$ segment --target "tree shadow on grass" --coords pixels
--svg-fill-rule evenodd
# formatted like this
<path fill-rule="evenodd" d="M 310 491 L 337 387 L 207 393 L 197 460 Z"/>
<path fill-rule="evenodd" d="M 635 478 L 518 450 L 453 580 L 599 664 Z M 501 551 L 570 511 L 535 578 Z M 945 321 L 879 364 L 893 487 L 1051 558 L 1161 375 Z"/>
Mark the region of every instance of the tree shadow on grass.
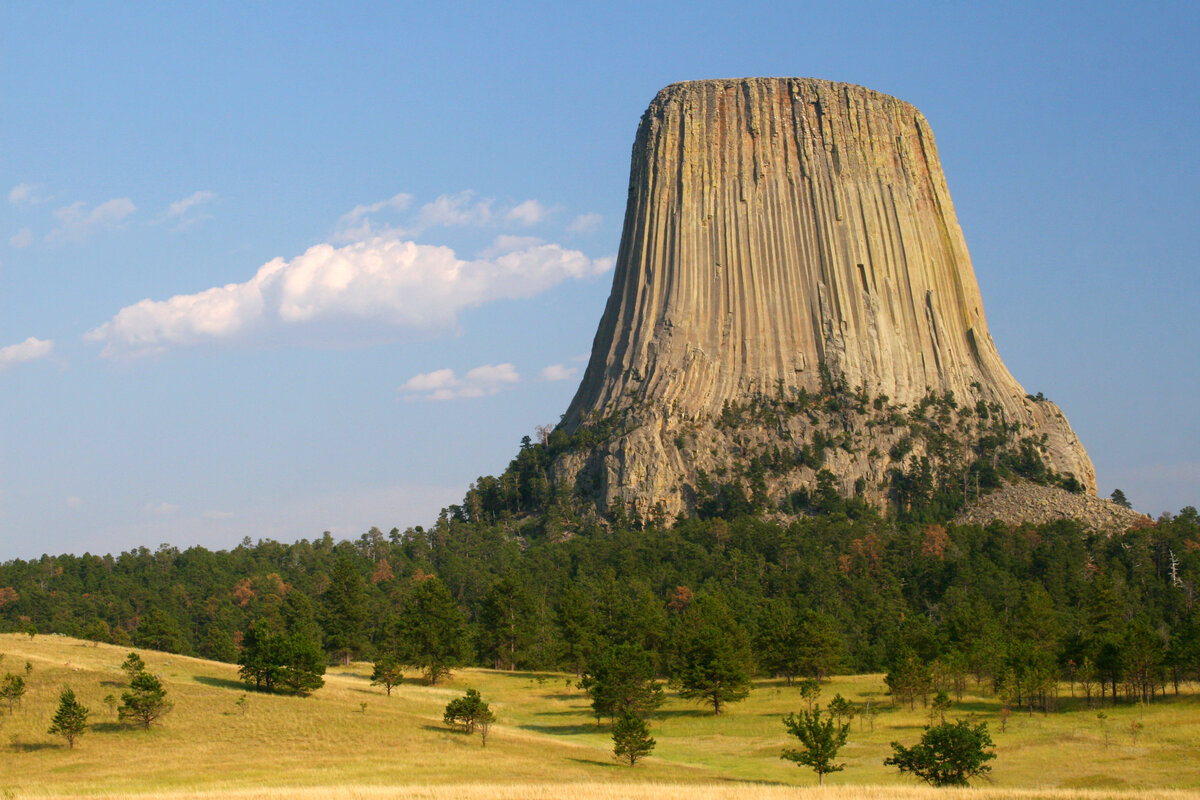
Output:
<path fill-rule="evenodd" d="M 68 747 L 65 743 L 49 742 L 29 742 L 13 741 L 9 746 L 14 750 L 20 752 L 35 752 L 53 749 L 67 749 Z"/>
<path fill-rule="evenodd" d="M 115 680 L 103 680 L 99 682 L 102 687 L 125 687 L 129 685 L 124 682 Z"/>
<path fill-rule="evenodd" d="M 660 709 L 654 711 L 650 716 L 651 719 L 656 718 L 667 719 L 671 718 L 692 717 L 718 717 L 723 716 L 714 714 L 711 708 L 693 708 L 691 709 L 670 709 L 666 710 Z"/>
<path fill-rule="evenodd" d="M 597 766 L 607 768 L 618 768 L 622 766 L 614 761 L 603 761 L 592 759 L 570 757 L 568 760 L 578 763 L 590 766 Z"/>
<path fill-rule="evenodd" d="M 605 726 L 597 726 L 593 723 L 571 725 L 550 725 L 524 724 L 516 726 L 522 729 L 550 735 L 564 736 L 603 733 L 607 730 Z"/>
<path fill-rule="evenodd" d="M 89 726 L 91 731 L 101 733 L 123 732 L 133 729 L 126 722 L 101 722 L 93 723 Z"/>
<path fill-rule="evenodd" d="M 194 681 L 201 684 L 220 688 L 235 689 L 243 692 L 255 689 L 240 681 L 230 679 L 205 676 L 195 676 Z"/>

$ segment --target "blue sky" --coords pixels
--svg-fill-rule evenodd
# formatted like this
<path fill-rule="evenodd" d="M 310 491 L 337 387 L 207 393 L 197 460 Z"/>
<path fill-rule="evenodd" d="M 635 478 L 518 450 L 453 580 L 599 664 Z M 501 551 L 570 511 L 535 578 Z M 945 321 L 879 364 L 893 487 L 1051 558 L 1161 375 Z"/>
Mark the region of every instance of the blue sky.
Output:
<path fill-rule="evenodd" d="M 502 471 L 522 436 L 558 419 L 573 394 L 609 289 L 637 119 L 659 88 L 678 79 L 801 74 L 862 84 L 914 103 L 930 120 L 979 280 L 993 337 L 1016 379 L 1060 403 L 1095 461 L 1103 496 L 1120 486 L 1139 509 L 1155 514 L 1200 502 L 1199 326 L 1200 14 L 1191 3 L 896 3 L 379 4 L 351 4 L 4 4 L 0 14 L 0 559 L 60 552 L 113 552 L 162 543 L 229 548 L 246 536 L 290 540 L 431 522 L 476 476 Z"/>

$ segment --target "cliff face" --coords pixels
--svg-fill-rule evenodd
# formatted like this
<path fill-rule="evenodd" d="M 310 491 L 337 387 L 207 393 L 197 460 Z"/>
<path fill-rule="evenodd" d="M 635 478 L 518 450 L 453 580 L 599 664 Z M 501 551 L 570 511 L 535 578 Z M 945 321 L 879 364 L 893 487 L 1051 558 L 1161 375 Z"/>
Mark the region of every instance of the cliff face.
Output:
<path fill-rule="evenodd" d="M 671 516 L 693 505 L 698 470 L 737 471 L 736 462 L 787 442 L 803 441 L 822 428 L 846 439 L 826 464 L 844 488 L 877 500 L 887 495 L 889 470 L 934 449 L 895 421 L 932 395 L 949 402 L 965 453 L 984 421 L 959 417 L 960 408 L 977 409 L 1034 440 L 1046 465 L 1095 491 L 1092 463 L 1060 411 L 1048 401 L 1030 399 L 1004 366 L 987 330 L 980 294 L 927 121 L 912 105 L 862 87 L 809 79 L 749 79 L 683 82 L 663 88 L 644 114 L 635 139 L 626 215 L 613 286 L 583 381 L 559 428 L 571 435 L 607 419 L 606 432 L 559 456 L 554 472 L 605 507 L 620 502 L 644 512 L 656 506 Z M 839 406 L 837 420 L 815 417 L 793 401 L 841 388 L 861 418 Z M 814 465 L 785 466 L 765 481 L 774 496 L 813 482 Z M 767 403 L 780 412 L 729 425 L 731 412 Z M 897 459 L 883 456 L 907 436 L 911 443 Z"/>

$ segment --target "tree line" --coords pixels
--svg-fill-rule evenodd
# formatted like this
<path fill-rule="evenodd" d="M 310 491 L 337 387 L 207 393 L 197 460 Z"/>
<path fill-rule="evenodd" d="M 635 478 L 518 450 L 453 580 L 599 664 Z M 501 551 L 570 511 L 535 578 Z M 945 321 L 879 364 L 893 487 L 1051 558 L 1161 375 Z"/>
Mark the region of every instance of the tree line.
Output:
<path fill-rule="evenodd" d="M 583 676 L 619 645 L 639 649 L 622 657 L 662 676 L 678 674 L 706 637 L 687 638 L 688 625 L 714 616 L 744 670 L 791 679 L 847 671 L 889 673 L 894 695 L 908 703 L 974 681 L 1010 698 L 1015 709 L 1053 710 L 1060 680 L 1092 702 L 1152 699 L 1200 678 L 1200 614 L 1195 597 L 1200 570 L 1200 516 L 1190 507 L 1111 537 L 1088 532 L 1070 520 L 1035 526 L 931 524 L 845 509 L 784 524 L 758 516 L 685 520 L 666 530 L 651 523 L 623 527 L 598 520 L 580 523 L 567 535 L 547 527 L 546 517 L 491 523 L 444 513 L 433 528 L 366 532 L 356 540 L 246 541 L 232 550 L 142 548 L 116 555 L 60 555 L 0 564 L 0 625 L 239 662 L 248 681 L 263 688 L 307 691 L 306 676 L 326 664 L 362 659 L 417 666 L 432 683 L 457 663 L 508 669 L 563 669 Z"/>

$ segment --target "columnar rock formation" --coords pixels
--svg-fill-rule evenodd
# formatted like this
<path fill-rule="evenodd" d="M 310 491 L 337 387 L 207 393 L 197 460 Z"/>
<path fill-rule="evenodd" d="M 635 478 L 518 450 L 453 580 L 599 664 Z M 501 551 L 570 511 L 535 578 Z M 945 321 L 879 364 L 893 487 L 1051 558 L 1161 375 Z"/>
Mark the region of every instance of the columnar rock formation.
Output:
<path fill-rule="evenodd" d="M 1030 399 L 1004 366 L 987 331 L 980 294 L 928 124 L 914 106 L 862 87 L 818 80 L 789 78 L 700 81 L 674 84 L 660 91 L 641 120 L 634 146 L 627 209 L 613 286 L 583 381 L 559 428 L 569 435 L 602 419 L 621 421 L 614 433 L 558 456 L 555 477 L 578 484 L 602 506 L 620 502 L 645 512 L 656 506 L 670 515 L 689 508 L 698 470 L 733 470 L 736 459 L 804 435 L 818 422 L 777 420 L 734 434 L 718 423 L 730 408 L 841 387 L 885 410 L 910 409 L 932 393 L 972 409 L 981 401 L 1037 441 L 1047 465 L 1095 491 L 1091 462 L 1061 412 L 1050 402 Z M 879 500 L 885 493 L 890 462 L 880 448 L 907 434 L 868 422 L 868 415 L 838 423 L 851 438 L 834 459 L 842 486 Z M 813 470 L 797 469 L 770 479 L 774 495 L 812 482 Z"/>

